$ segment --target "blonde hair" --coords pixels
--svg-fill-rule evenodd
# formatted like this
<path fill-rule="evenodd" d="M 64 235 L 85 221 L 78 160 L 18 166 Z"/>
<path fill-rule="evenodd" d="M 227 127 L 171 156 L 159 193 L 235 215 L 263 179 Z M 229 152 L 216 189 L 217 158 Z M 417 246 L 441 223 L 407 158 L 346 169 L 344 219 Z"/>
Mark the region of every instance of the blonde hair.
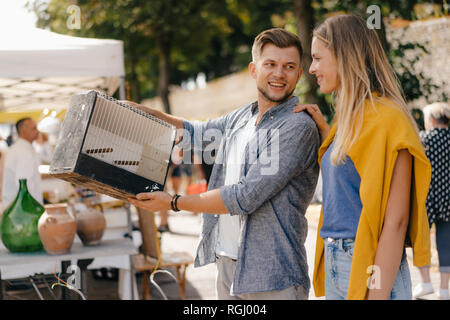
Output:
<path fill-rule="evenodd" d="M 364 114 L 364 105 L 369 100 L 374 107 L 374 100 L 378 100 L 383 96 L 392 100 L 399 109 L 403 111 L 418 133 L 417 126 L 408 109 L 396 76 L 390 64 L 375 30 L 369 29 L 363 19 L 354 15 L 337 15 L 327 19 L 313 31 L 313 36 L 324 42 L 326 46 L 336 57 L 339 88 L 333 94 L 335 105 L 335 120 L 337 124 L 337 129 L 330 161 L 335 165 L 345 162 L 346 153 L 355 142 L 361 130 Z M 374 91 L 379 97 L 372 95 Z"/>

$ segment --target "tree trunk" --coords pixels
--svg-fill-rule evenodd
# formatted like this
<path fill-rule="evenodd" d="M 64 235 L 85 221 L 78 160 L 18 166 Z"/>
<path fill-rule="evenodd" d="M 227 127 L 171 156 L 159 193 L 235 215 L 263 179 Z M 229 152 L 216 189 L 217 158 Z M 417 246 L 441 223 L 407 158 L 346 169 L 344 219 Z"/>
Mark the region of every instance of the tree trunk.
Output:
<path fill-rule="evenodd" d="M 159 66 L 159 96 L 163 104 L 164 112 L 170 114 L 171 112 L 169 97 L 169 86 L 170 80 L 169 76 L 170 72 L 170 44 L 165 41 L 160 41 Z"/>
<path fill-rule="evenodd" d="M 297 26 L 298 34 L 302 44 L 303 50 L 302 64 L 303 68 L 303 77 L 305 77 L 309 85 L 309 88 L 306 94 L 306 100 L 310 103 L 317 103 L 318 101 L 316 93 L 317 87 L 316 81 L 314 76 L 310 75 L 308 71 L 312 61 L 311 56 L 311 42 L 313 25 L 314 25 L 313 11 L 311 7 L 311 0 L 294 0 L 294 6 L 295 14 L 297 18 Z"/>
<path fill-rule="evenodd" d="M 312 62 L 311 54 L 312 32 L 315 23 L 314 18 L 314 12 L 311 6 L 311 0 L 293 0 L 295 15 L 297 19 L 297 26 L 298 34 L 302 44 L 303 50 L 302 64 L 303 68 L 303 77 L 305 77 L 309 87 L 305 95 L 306 103 L 317 104 L 325 115 L 331 115 L 331 110 L 323 97 L 317 94 L 318 85 L 317 84 L 316 79 L 313 75 L 309 74 L 309 68 Z"/>
<path fill-rule="evenodd" d="M 384 19 L 381 19 L 381 27 L 377 32 L 383 47 L 386 53 L 386 55 L 389 55 L 390 45 L 388 41 L 387 42 L 386 29 L 386 25 Z"/>
<path fill-rule="evenodd" d="M 131 52 L 130 61 L 130 96 L 132 100 L 137 102 L 140 103 L 141 101 L 140 85 L 139 81 L 137 77 L 136 68 L 137 62 L 137 58 L 134 53 L 135 52 Z"/>

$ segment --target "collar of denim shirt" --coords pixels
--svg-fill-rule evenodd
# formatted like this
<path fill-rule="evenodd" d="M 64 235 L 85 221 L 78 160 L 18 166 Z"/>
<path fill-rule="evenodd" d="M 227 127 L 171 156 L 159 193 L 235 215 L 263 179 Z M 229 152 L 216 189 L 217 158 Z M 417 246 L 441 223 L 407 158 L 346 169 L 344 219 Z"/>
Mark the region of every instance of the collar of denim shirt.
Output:
<path fill-rule="evenodd" d="M 295 105 L 298 101 L 298 97 L 297 96 L 293 96 L 281 104 L 276 105 L 272 107 L 268 110 L 266 112 L 263 116 L 263 118 L 269 116 L 273 116 L 281 110 L 285 108 L 286 107 Z M 258 102 L 256 101 L 252 103 L 251 108 L 251 112 L 253 116 L 258 110 Z"/>

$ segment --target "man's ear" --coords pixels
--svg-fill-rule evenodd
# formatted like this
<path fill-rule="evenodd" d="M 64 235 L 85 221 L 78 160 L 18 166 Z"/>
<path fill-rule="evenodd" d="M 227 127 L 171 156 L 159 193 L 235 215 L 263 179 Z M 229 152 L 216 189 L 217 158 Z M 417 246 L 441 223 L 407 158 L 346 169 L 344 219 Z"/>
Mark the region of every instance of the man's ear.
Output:
<path fill-rule="evenodd" d="M 299 70 L 297 82 L 300 80 L 303 73 L 303 71 L 301 67 Z"/>
<path fill-rule="evenodd" d="M 256 66 L 254 62 L 252 62 L 254 61 L 250 62 L 248 68 L 251 75 L 253 79 L 256 79 Z"/>

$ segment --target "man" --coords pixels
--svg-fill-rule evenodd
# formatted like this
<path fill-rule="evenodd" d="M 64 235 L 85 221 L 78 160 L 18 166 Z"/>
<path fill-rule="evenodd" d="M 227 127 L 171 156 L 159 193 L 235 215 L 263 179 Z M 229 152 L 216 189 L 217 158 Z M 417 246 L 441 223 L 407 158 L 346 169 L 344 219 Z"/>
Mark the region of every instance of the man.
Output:
<path fill-rule="evenodd" d="M 297 36 L 282 29 L 269 29 L 255 38 L 252 50 L 253 61 L 249 65 L 249 70 L 256 83 L 258 94 L 257 101 L 234 111 L 220 118 L 203 123 L 186 121 L 143 106 L 136 106 L 184 130 L 183 142 L 189 146 L 192 140 L 195 146 L 202 145 L 208 140 L 219 144 L 208 191 L 199 195 L 183 196 L 172 196 L 164 192 L 142 193 L 129 201 L 138 207 L 152 211 L 170 208 L 204 213 L 201 239 L 195 261 L 196 267 L 215 262 L 218 268 L 216 287 L 218 299 L 307 299 L 310 286 L 306 253 L 304 245 L 307 233 L 307 221 L 304 216 L 314 192 L 318 176 L 317 152 L 320 144 L 319 133 L 313 120 L 305 113 L 292 114 L 292 109 L 298 101 L 293 92 L 302 74 L 301 64 L 302 48 Z"/>
<path fill-rule="evenodd" d="M 31 143 L 38 138 L 39 133 L 35 121 L 30 118 L 23 118 L 16 122 L 16 127 L 19 138 L 8 150 L 5 157 L 2 191 L 2 201 L 3 207 L 8 206 L 15 198 L 17 194 L 19 186 L 19 179 L 27 178 L 27 186 L 30 193 L 38 202 L 43 203 L 43 198 L 41 186 L 41 178 L 38 170 L 40 161 Z"/>

